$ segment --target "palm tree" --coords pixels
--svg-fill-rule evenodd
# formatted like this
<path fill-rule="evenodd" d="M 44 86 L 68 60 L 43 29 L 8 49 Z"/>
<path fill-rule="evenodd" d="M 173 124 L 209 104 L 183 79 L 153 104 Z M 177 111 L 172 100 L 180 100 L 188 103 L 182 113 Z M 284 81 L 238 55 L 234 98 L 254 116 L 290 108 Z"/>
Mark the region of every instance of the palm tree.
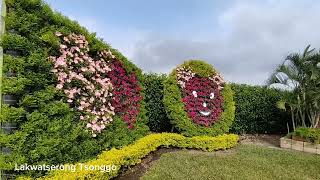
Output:
<path fill-rule="evenodd" d="M 268 83 L 272 87 L 277 87 L 289 92 L 292 95 L 284 96 L 283 99 L 277 105 L 282 108 L 289 106 L 292 115 L 293 127 L 295 130 L 296 125 L 316 127 L 319 125 L 320 107 L 319 109 L 320 101 L 320 69 L 318 64 L 320 63 L 320 54 L 314 51 L 316 49 L 310 49 L 310 45 L 305 48 L 303 54 L 294 53 L 289 55 L 285 60 L 275 71 L 270 78 Z"/>

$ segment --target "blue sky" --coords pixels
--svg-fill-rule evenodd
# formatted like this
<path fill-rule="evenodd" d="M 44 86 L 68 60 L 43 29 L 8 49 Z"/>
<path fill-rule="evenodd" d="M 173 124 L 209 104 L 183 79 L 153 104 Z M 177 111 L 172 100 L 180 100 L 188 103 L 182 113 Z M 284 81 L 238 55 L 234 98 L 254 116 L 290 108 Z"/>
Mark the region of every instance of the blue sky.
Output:
<path fill-rule="evenodd" d="M 318 17 L 320 17 L 320 2 L 311 0 L 304 1 L 294 0 L 268 0 L 264 1 L 254 0 L 231 0 L 225 1 L 203 0 L 124 0 L 120 1 L 110 0 L 73 1 L 53 0 L 45 0 L 52 8 L 77 21 L 91 31 L 95 32 L 107 42 L 116 48 L 146 72 L 168 73 L 176 66 L 189 59 L 203 59 L 216 67 L 225 77 L 228 81 L 241 83 L 256 84 L 264 84 L 268 77 L 277 65 L 281 63 L 290 52 L 300 52 L 309 44 L 318 49 L 320 42 Z"/>
<path fill-rule="evenodd" d="M 151 0 L 134 0 L 112 1 L 94 0 L 89 2 L 84 0 L 74 1 L 68 1 L 46 0 L 53 8 L 67 15 L 70 15 L 78 19 L 77 17 L 88 19 L 91 18 L 96 20 L 94 21 L 102 22 L 108 25 L 111 25 L 118 28 L 129 28 L 146 30 L 164 34 L 173 34 L 179 36 L 180 33 L 187 35 L 193 35 L 193 30 L 197 29 L 205 34 L 211 32 L 212 28 L 208 29 L 205 27 L 214 27 L 215 21 L 208 21 L 208 19 L 214 19 L 218 13 L 222 11 L 228 3 L 216 1 L 206 0 L 201 1 L 197 0 L 188 0 L 184 1 L 180 0 L 163 0 L 159 1 Z"/>

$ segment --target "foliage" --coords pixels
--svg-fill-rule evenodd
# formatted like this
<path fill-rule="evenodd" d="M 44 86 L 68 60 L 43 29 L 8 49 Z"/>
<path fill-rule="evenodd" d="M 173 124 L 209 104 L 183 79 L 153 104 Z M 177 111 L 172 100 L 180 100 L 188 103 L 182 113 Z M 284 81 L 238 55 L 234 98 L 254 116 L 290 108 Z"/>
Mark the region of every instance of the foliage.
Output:
<path fill-rule="evenodd" d="M 222 149 L 227 149 L 233 147 L 237 144 L 239 137 L 233 134 L 216 136 L 216 137 L 205 136 L 185 137 L 179 134 L 169 133 L 164 133 L 160 134 L 152 134 L 144 137 L 136 141 L 134 144 L 126 146 L 120 149 L 112 149 L 104 152 L 98 156 L 98 158 L 82 164 L 82 166 L 88 165 L 89 166 L 113 165 L 116 166 L 115 170 L 108 172 L 103 172 L 99 170 L 87 170 L 80 168 L 81 164 L 80 163 L 76 164 L 76 172 L 72 172 L 67 170 L 61 171 L 56 171 L 52 172 L 49 176 L 44 177 L 44 179 L 110 179 L 118 175 L 121 167 L 128 167 L 140 163 L 142 158 L 146 156 L 151 152 L 156 150 L 160 147 L 172 147 L 187 148 L 200 149 L 206 151 L 214 151 Z"/>
<path fill-rule="evenodd" d="M 320 53 L 315 51 L 315 49 L 310 50 L 310 46 L 309 44 L 302 54 L 294 53 L 289 55 L 281 65 L 275 70 L 274 74 L 270 77 L 269 84 L 274 85 L 282 85 L 286 91 L 289 91 L 291 95 L 283 98 L 279 104 L 284 110 L 288 106 L 292 116 L 293 130 L 297 126 L 311 127 L 315 127 L 319 126 L 320 116 L 320 66 L 318 65 L 320 62 Z"/>
<path fill-rule="evenodd" d="M 258 86 L 253 86 L 241 84 L 231 84 L 232 89 L 235 94 L 234 99 L 236 103 L 235 120 L 231 128 L 231 132 L 236 133 L 268 133 L 272 134 L 287 133 L 287 123 L 291 124 L 290 123 L 290 118 L 288 114 L 284 112 L 277 108 L 276 104 L 285 94 L 284 92 L 274 89 Z"/>
<path fill-rule="evenodd" d="M 202 61 L 195 60 L 191 60 L 186 62 L 172 72 L 167 79 L 164 84 L 164 103 L 169 117 L 174 127 L 183 134 L 187 136 L 204 135 L 212 135 L 210 136 L 221 134 L 228 132 L 231 125 L 234 119 L 234 114 L 235 108 L 233 98 L 233 92 L 228 84 L 224 85 L 224 86 L 220 93 L 223 98 L 223 102 L 222 107 L 223 111 L 221 115 L 218 120 L 214 123 L 207 127 L 196 123 L 190 117 L 186 111 L 186 107 L 182 100 L 183 98 L 182 87 L 180 81 L 188 80 L 192 78 L 185 76 L 186 72 L 180 79 L 177 75 L 180 68 L 184 68 L 186 71 L 191 70 L 191 74 L 190 72 L 189 75 L 195 74 L 195 76 L 202 77 L 203 74 L 208 78 L 213 77 L 218 75 L 212 66 Z"/>
<path fill-rule="evenodd" d="M 8 155 L 0 153 L 0 169 L 12 170 L 15 164 L 39 164 L 43 163 L 50 164 L 72 163 L 87 160 L 94 157 L 103 150 L 128 144 L 147 134 L 145 103 L 140 101 L 140 110 L 137 116 L 134 129 L 130 129 L 120 116 L 116 115 L 113 119 L 113 123 L 109 124 L 99 136 L 93 139 L 91 133 L 83 130 L 87 123 L 78 119 L 82 115 L 66 102 L 67 98 L 63 91 L 58 91 L 55 87 L 58 81 L 56 75 L 51 71 L 54 66 L 49 56 L 60 56 L 59 48 L 60 39 L 54 35 L 57 31 L 63 34 L 80 34 L 86 37 L 90 51 L 90 55 L 96 55 L 104 50 L 110 51 L 121 64 L 128 75 L 133 74 L 137 76 L 137 83 L 143 90 L 141 70 L 125 58 L 122 54 L 82 27 L 78 23 L 67 18 L 58 13 L 52 11 L 50 7 L 40 0 L 6 0 L 7 9 L 6 24 L 6 33 L 1 44 L 5 51 L 3 72 L 6 76 L 3 85 L 3 93 L 16 95 L 18 102 L 15 106 L 5 107 L 1 114 L 1 121 L 17 121 L 17 131 L 8 135 L 0 133 L 0 144 L 12 149 L 12 154 Z M 44 172 L 31 171 L 29 172 L 19 172 L 39 177 Z M 144 98 L 143 91 L 139 95 Z M 13 78 L 8 76 L 14 74 Z"/>
<path fill-rule="evenodd" d="M 25 111 L 22 107 L 17 108 L 15 107 L 10 107 L 7 105 L 2 105 L 2 107 L 0 117 L 0 122 L 20 122 L 22 117 L 24 117 L 26 112 Z"/>
<path fill-rule="evenodd" d="M 171 126 L 170 121 L 166 113 L 165 108 L 163 102 L 163 93 L 164 87 L 163 82 L 166 80 L 167 76 L 162 74 L 144 74 L 145 95 L 146 107 L 147 111 L 148 123 L 148 127 L 149 127 L 151 131 L 157 132 L 161 132 L 170 131 L 172 127 Z"/>
<path fill-rule="evenodd" d="M 232 179 L 247 180 L 293 180 L 320 179 L 319 169 L 320 163 L 320 156 L 296 151 L 290 151 L 274 148 L 252 145 L 244 145 L 242 144 L 231 150 L 221 153 L 213 153 L 182 151 L 167 153 L 163 154 L 140 179 L 145 180 L 181 179 L 193 179 L 228 180 Z"/>
<path fill-rule="evenodd" d="M 131 143 L 136 139 L 144 136 L 147 130 L 144 123 L 138 122 L 134 130 L 128 129 L 126 123 L 118 117 L 115 117 L 114 122 L 107 127 L 99 136 L 93 139 L 91 133 L 82 130 L 86 122 L 79 122 L 79 113 L 75 112 L 67 103 L 53 99 L 57 94 L 50 95 L 51 91 L 55 91 L 55 87 L 48 87 L 48 89 L 38 93 L 34 96 L 31 96 L 23 102 L 23 107 L 32 107 L 36 109 L 29 113 L 23 118 L 18 119 L 24 121 L 20 126 L 18 131 L 13 134 L 4 136 L 2 143 L 11 148 L 13 152 L 10 156 L 7 154 L 2 168 L 7 169 L 13 169 L 15 163 L 20 164 L 28 163 L 29 164 L 57 164 L 84 161 L 92 158 L 100 152 L 111 147 L 119 147 Z M 21 172 L 31 175 L 35 177 L 40 175 L 45 172 L 29 171 L 31 172 Z M 40 98 L 43 96 L 48 98 L 46 99 Z"/>
<path fill-rule="evenodd" d="M 302 138 L 306 141 L 314 143 L 316 143 L 320 144 L 320 129 L 318 128 L 312 128 L 302 127 L 298 127 L 291 135 L 294 137 L 298 137 Z"/>

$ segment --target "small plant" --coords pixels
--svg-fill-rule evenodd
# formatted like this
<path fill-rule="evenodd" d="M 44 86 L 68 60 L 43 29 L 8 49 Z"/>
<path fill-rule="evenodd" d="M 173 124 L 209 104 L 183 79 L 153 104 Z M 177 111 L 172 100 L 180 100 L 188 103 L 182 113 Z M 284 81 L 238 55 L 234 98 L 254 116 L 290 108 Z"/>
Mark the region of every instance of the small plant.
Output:
<path fill-rule="evenodd" d="M 297 138 L 305 141 L 319 144 L 320 142 L 320 129 L 318 128 L 310 128 L 302 127 L 298 127 L 291 135 L 293 139 Z"/>

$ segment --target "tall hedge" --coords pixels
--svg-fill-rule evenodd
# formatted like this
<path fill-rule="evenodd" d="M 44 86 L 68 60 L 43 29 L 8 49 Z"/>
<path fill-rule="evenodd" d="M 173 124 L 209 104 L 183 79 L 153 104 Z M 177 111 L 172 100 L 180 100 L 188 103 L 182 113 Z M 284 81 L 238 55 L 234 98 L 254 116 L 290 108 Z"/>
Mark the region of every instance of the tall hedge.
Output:
<path fill-rule="evenodd" d="M 65 94 L 55 88 L 58 79 L 51 71 L 53 66 L 48 57 L 57 54 L 59 46 L 59 40 L 55 35 L 56 31 L 66 34 L 78 34 L 84 35 L 89 43 L 91 54 L 104 50 L 110 50 L 123 65 L 127 73 L 135 73 L 140 83 L 143 79 L 141 70 L 129 61 L 119 52 L 88 31 L 77 23 L 58 13 L 52 11 L 50 7 L 40 0 L 6 0 L 7 9 L 6 24 L 6 32 L 1 43 L 4 49 L 4 66 L 3 93 L 13 95 L 17 98 L 18 103 L 13 106 L 4 106 L 1 112 L 1 122 L 17 122 L 17 131 L 8 135 L 3 132 L 0 133 L 0 146 L 12 149 L 11 154 L 0 153 L 0 169 L 12 170 L 15 164 L 59 164 L 85 161 L 94 157 L 103 150 L 113 147 L 121 147 L 147 134 L 148 130 L 146 124 L 147 120 L 144 100 L 140 105 L 140 111 L 134 129 L 129 129 L 126 123 L 116 115 L 113 122 L 94 139 L 90 132 L 85 130 L 85 124 L 79 120 L 80 113 L 64 101 Z M 18 172 L 37 176 L 44 172 Z"/>
<path fill-rule="evenodd" d="M 145 90 L 145 97 L 147 113 L 148 121 L 148 126 L 152 132 L 161 132 L 170 131 L 172 127 L 170 123 L 170 121 L 166 113 L 165 108 L 163 102 L 163 95 L 164 87 L 163 82 L 166 80 L 167 76 L 163 74 L 144 74 L 144 84 L 146 89 Z"/>
<path fill-rule="evenodd" d="M 235 111 L 235 119 L 231 127 L 230 131 L 234 133 L 259 133 L 276 134 L 287 133 L 287 124 L 288 122 L 291 129 L 291 123 L 289 114 L 277 108 L 276 105 L 277 101 L 281 98 L 283 92 L 262 86 L 254 86 L 242 84 L 233 84 L 230 85 L 234 93 L 234 99 L 236 108 Z M 164 107 L 163 102 L 160 101 L 160 97 L 163 97 L 162 91 L 164 80 L 163 76 L 159 76 L 154 74 L 146 77 L 151 85 L 146 86 L 146 91 L 153 93 L 148 93 L 147 102 L 147 107 Z M 154 117 L 160 117 L 164 118 L 167 117 L 161 109 L 155 108 L 151 111 L 148 111 L 149 117 L 149 125 L 151 130 L 156 131 L 171 131 L 170 121 L 161 121 L 157 118 L 151 118 Z M 158 127 L 160 122 L 161 127 L 168 127 L 163 129 Z"/>
<path fill-rule="evenodd" d="M 241 84 L 231 84 L 231 87 L 235 94 L 234 98 L 236 103 L 235 119 L 234 123 L 231 128 L 231 132 L 238 133 L 263 133 L 274 134 L 287 133 L 287 124 L 288 122 L 290 127 L 291 127 L 289 114 L 277 108 L 276 104 L 281 98 L 283 92 L 265 87 L 259 86 L 253 86 Z"/>

